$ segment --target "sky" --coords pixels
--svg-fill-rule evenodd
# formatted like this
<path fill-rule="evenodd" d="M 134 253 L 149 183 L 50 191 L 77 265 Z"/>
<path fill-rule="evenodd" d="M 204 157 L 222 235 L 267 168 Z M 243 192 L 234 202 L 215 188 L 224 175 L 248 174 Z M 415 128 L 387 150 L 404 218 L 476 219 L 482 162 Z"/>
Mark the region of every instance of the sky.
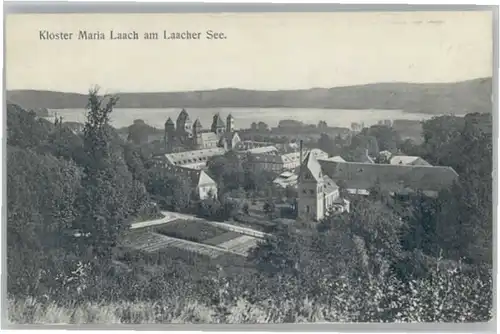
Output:
<path fill-rule="evenodd" d="M 385 82 L 453 82 L 492 76 L 493 49 L 492 14 L 486 11 L 469 12 L 301 13 L 159 14 L 10 14 L 6 20 L 6 85 L 8 90 L 31 89 L 86 93 L 91 86 L 97 85 L 109 92 L 152 92 L 206 90 L 229 87 L 262 90 L 301 89 L 316 87 L 333 87 Z M 143 40 L 143 33 L 157 31 L 162 38 L 164 32 L 200 32 L 203 38 L 208 30 L 224 33 L 227 38 L 216 40 Z M 73 33 L 73 40 L 40 40 L 40 30 Z M 78 40 L 76 36 L 80 30 L 104 32 L 108 40 Z M 109 40 L 110 29 L 116 33 L 136 30 L 141 40 Z"/>

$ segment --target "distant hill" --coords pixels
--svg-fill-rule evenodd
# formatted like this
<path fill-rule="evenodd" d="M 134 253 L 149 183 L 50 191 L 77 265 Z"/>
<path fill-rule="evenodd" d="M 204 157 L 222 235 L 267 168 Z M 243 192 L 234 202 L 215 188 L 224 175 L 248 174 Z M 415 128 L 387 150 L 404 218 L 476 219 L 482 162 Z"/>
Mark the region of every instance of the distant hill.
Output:
<path fill-rule="evenodd" d="M 355 109 L 399 109 L 409 112 L 417 112 L 431 114 L 463 114 L 471 112 L 491 113 L 492 105 L 491 101 L 492 85 L 492 78 L 484 78 L 455 83 L 424 84 L 402 83 L 384 83 L 332 88 L 316 88 L 304 90 L 262 91 L 245 90 L 229 88 L 207 91 L 139 93 L 120 93 L 118 107 L 129 108 L 166 108 L 239 107 L 275 107 Z M 50 91 L 21 90 L 7 91 L 7 99 L 29 109 L 40 108 L 58 109 L 69 108 L 82 108 L 86 107 L 86 94 L 54 92 Z"/>

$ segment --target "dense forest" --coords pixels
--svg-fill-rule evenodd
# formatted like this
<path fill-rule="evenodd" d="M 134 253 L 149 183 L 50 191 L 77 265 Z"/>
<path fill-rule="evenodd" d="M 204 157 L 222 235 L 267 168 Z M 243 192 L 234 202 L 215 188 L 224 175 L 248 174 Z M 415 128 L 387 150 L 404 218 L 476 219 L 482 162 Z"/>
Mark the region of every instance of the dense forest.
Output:
<path fill-rule="evenodd" d="M 469 114 L 465 117 L 439 116 L 423 123 L 424 142 L 420 145 L 402 140 L 389 127 L 375 126 L 364 130 L 348 142 L 323 136 L 317 145 L 329 153 L 355 157 L 360 150 L 401 152 L 422 157 L 431 164 L 450 166 L 460 175 L 458 182 L 435 198 L 428 198 L 418 192 L 405 199 L 389 196 L 380 185 L 375 186 L 367 198 L 353 198 L 350 213 L 328 217 L 319 223 L 305 222 L 277 225 L 270 229 L 272 235 L 257 246 L 247 260 L 208 261 L 195 255 L 123 253 L 118 244 L 131 222 L 160 216 L 160 207 L 176 211 L 197 212 L 201 215 L 226 219 L 248 209 L 248 203 L 235 204 L 231 198 L 266 198 L 267 211 L 272 215 L 273 198 L 282 196 L 294 199 L 293 191 L 279 195 L 268 186 L 271 176 L 247 170 L 238 155 L 230 152 L 209 162 L 209 172 L 220 186 L 219 200 L 197 201 L 185 181 L 149 164 L 150 152 L 147 145 L 122 140 L 108 122 L 117 100 L 112 96 L 100 97 L 95 89 L 88 96 L 88 115 L 82 134 L 75 133 L 59 122 L 51 123 L 13 104 L 7 106 L 7 237 L 9 320 L 16 322 L 56 321 L 141 323 L 148 322 L 192 322 L 237 323 L 313 321 L 352 322 L 431 321 L 486 321 L 492 317 L 492 114 Z"/>

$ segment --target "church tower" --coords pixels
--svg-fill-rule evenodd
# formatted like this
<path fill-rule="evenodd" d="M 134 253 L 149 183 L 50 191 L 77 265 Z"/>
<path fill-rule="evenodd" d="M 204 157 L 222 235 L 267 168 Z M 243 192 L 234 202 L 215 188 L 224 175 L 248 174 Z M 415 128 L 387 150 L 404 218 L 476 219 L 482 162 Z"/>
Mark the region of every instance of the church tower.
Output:
<path fill-rule="evenodd" d="M 212 121 L 211 131 L 217 134 L 217 135 L 220 139 L 220 136 L 224 133 L 226 126 L 221 118 L 219 113 L 216 113 L 213 117 L 213 123 Z"/>
<path fill-rule="evenodd" d="M 182 109 L 182 110 L 179 115 L 176 122 L 178 135 L 184 140 L 188 138 L 192 138 L 193 134 L 193 124 L 189 116 L 189 115 L 185 109 Z"/>
<path fill-rule="evenodd" d="M 307 221 L 319 221 L 325 216 L 324 199 L 324 179 L 322 173 L 321 167 L 315 157 L 309 152 L 300 167 L 298 183 L 298 218 Z"/>
<path fill-rule="evenodd" d="M 169 117 L 165 123 L 164 136 L 164 141 L 166 150 L 167 149 L 172 147 L 173 142 L 175 138 L 175 127 L 174 123 L 170 117 Z"/>
<path fill-rule="evenodd" d="M 226 132 L 229 133 L 233 132 L 235 130 L 234 125 L 234 119 L 232 115 L 230 114 L 229 114 L 226 119 Z"/>
<path fill-rule="evenodd" d="M 201 148 L 202 148 L 203 143 L 202 142 L 202 134 L 201 136 L 202 129 L 202 125 L 199 119 L 196 119 L 194 123 L 193 124 L 193 141 L 194 147 L 198 149 Z"/>

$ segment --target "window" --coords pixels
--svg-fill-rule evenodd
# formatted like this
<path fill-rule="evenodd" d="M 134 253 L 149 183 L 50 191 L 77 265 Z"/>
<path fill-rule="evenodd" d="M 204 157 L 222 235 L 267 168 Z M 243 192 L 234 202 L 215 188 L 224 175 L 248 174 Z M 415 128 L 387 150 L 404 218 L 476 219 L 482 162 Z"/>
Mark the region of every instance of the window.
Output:
<path fill-rule="evenodd" d="M 311 196 L 312 195 L 314 194 L 314 190 L 311 189 L 310 192 Z"/>
<path fill-rule="evenodd" d="M 306 213 L 310 213 L 310 207 L 308 204 L 306 207 Z"/>

